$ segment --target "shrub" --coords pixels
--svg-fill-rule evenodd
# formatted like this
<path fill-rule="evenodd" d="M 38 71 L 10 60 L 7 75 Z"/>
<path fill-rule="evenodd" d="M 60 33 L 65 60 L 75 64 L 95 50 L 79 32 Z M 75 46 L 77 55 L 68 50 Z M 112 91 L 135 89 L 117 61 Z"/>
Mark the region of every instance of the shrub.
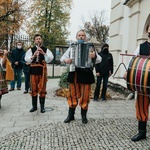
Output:
<path fill-rule="evenodd" d="M 59 85 L 61 88 L 68 88 L 68 84 L 67 79 L 69 71 L 69 67 L 68 69 L 67 67 L 66 72 L 62 73 L 62 74 L 60 78 Z"/>

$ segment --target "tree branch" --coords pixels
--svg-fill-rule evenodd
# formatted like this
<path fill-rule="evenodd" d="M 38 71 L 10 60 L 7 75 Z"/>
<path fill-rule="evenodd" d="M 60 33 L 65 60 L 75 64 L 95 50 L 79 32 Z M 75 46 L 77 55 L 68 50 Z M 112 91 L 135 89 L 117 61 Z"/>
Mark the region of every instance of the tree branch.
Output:
<path fill-rule="evenodd" d="M 4 21 L 5 19 L 6 18 L 15 12 L 19 10 L 17 9 L 12 10 L 8 11 L 5 15 L 0 16 L 0 21 Z"/>

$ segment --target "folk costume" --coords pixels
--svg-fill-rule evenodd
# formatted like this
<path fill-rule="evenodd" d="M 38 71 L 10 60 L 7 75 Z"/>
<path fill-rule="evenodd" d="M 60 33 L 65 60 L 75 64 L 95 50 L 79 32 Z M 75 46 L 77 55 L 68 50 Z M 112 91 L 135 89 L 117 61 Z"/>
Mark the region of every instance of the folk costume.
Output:
<path fill-rule="evenodd" d="M 3 56 L 0 56 L 0 109 L 1 107 L 1 103 L 2 95 L 9 93 L 8 92 L 8 86 L 7 81 L 10 81 L 14 79 L 14 73 L 12 68 L 11 65 L 10 61 L 6 58 L 6 64 L 4 65 L 3 66 L 2 61 L 3 57 L 2 59 Z"/>
<path fill-rule="evenodd" d="M 136 117 L 138 121 L 138 131 L 139 131 L 137 135 L 134 136 L 130 139 L 133 141 L 138 141 L 142 139 L 146 139 L 146 127 L 149 115 L 149 107 L 150 99 L 149 95 L 147 95 L 140 93 L 137 92 L 137 96 L 136 103 L 135 108 L 136 106 Z M 143 43 L 138 46 L 135 52 L 135 55 L 144 55 L 149 56 L 150 54 L 150 43 L 147 41 Z"/>
<path fill-rule="evenodd" d="M 82 121 L 85 125 L 87 123 L 87 119 L 86 116 L 88 108 L 88 105 L 90 101 L 91 83 L 92 85 L 95 81 L 95 79 L 93 73 L 93 68 L 85 68 L 87 69 L 79 68 L 75 68 L 75 71 L 71 72 L 69 72 L 67 81 L 69 82 L 69 91 L 68 96 L 67 98 L 69 107 L 68 116 L 65 120 L 65 121 L 63 122 L 68 123 L 73 120 L 74 120 L 74 116 L 76 107 L 78 105 L 78 101 L 79 99 L 79 104 L 81 108 L 81 113 Z M 63 62 L 65 61 L 63 60 L 70 58 L 71 48 L 70 46 L 68 49 L 61 58 L 60 61 Z M 97 63 L 101 62 L 101 58 L 96 52 L 96 59 L 95 63 Z"/>
<path fill-rule="evenodd" d="M 30 80 L 31 90 L 30 94 L 32 97 L 32 104 L 33 108 L 29 111 L 32 112 L 36 110 L 37 110 L 37 98 L 39 93 L 39 98 L 41 109 L 41 113 L 44 113 L 45 111 L 44 105 L 45 103 L 45 97 L 47 93 L 46 92 L 47 73 L 47 68 L 46 63 L 50 63 L 53 59 L 53 55 L 51 51 L 48 49 L 42 46 L 40 48 L 47 54 L 45 55 L 44 55 L 40 53 L 38 57 L 38 62 L 36 56 L 33 60 L 32 57 L 34 53 L 37 49 L 36 45 L 35 47 L 31 48 L 26 52 L 25 59 L 26 62 L 30 63 L 30 71 L 29 69 L 30 76 Z"/>

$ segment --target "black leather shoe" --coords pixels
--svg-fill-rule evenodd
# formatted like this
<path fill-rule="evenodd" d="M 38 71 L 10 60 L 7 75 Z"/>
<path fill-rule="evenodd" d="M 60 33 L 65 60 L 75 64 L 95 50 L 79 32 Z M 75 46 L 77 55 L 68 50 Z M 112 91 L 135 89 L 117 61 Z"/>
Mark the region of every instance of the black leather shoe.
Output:
<path fill-rule="evenodd" d="M 10 88 L 9 91 L 14 91 L 14 88 Z"/>
<path fill-rule="evenodd" d="M 41 113 L 45 113 L 45 110 L 44 105 L 41 105 Z"/>
<path fill-rule="evenodd" d="M 68 123 L 75 119 L 74 115 L 75 113 L 75 108 L 69 108 L 68 115 L 66 119 L 65 118 L 64 123 Z"/>
<path fill-rule="evenodd" d="M 38 109 L 33 107 L 30 111 L 31 112 L 33 112 L 37 110 Z"/>
<path fill-rule="evenodd" d="M 45 113 L 45 109 L 43 109 L 42 108 L 41 113 Z"/>
<path fill-rule="evenodd" d="M 96 98 L 95 97 L 93 101 L 96 101 L 97 103 L 98 99 Z"/>
<path fill-rule="evenodd" d="M 98 97 L 96 96 L 95 95 L 93 101 L 98 101 Z"/>
<path fill-rule="evenodd" d="M 26 94 L 29 92 L 27 91 L 22 92 L 25 94 Z"/>
<path fill-rule="evenodd" d="M 144 131 L 140 131 L 140 132 L 132 137 L 131 140 L 135 142 L 138 141 L 145 139 L 146 139 L 146 132 Z"/>
<path fill-rule="evenodd" d="M 101 98 L 100 101 L 106 101 L 106 98 Z"/>
<path fill-rule="evenodd" d="M 83 124 L 87 124 L 88 120 L 87 121 L 87 117 L 82 115 L 82 122 Z"/>
<path fill-rule="evenodd" d="M 68 115 L 66 119 L 65 118 L 64 123 L 68 123 L 74 120 L 75 119 L 74 116 L 70 116 Z"/>
<path fill-rule="evenodd" d="M 85 110 L 81 108 L 81 111 L 82 123 L 85 124 L 88 122 L 86 115 L 87 117 L 87 110 Z"/>

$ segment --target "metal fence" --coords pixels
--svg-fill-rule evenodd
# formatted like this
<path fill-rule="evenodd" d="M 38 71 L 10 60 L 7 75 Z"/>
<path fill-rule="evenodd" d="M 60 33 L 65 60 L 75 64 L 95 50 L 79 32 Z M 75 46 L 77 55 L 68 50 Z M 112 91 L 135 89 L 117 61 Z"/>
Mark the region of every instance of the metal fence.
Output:
<path fill-rule="evenodd" d="M 31 46 L 31 41 L 32 41 L 30 37 L 27 35 L 14 35 L 13 42 L 13 46 L 15 46 L 15 44 L 17 41 L 21 41 L 23 43 L 24 47 L 28 48 L 29 47 Z"/>
<path fill-rule="evenodd" d="M 31 46 L 31 39 L 28 35 L 24 35 L 18 34 L 12 35 L 4 34 L 0 34 L 0 47 L 1 49 L 5 49 L 5 48 L 9 50 L 10 51 L 16 46 L 16 42 L 20 41 L 21 42 L 22 42 L 25 48 L 27 48 Z"/>

